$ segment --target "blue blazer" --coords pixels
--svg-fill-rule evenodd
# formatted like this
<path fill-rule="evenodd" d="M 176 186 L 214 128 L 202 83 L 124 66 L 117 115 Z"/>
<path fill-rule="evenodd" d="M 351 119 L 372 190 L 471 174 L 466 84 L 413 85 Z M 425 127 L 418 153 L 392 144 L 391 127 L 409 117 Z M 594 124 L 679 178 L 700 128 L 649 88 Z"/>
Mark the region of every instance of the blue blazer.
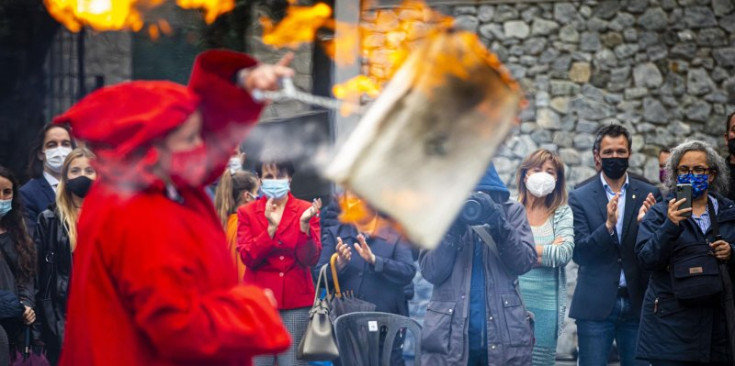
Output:
<path fill-rule="evenodd" d="M 30 180 L 20 188 L 20 195 L 24 205 L 24 211 L 25 220 L 29 235 L 34 235 L 38 216 L 52 204 L 55 202 L 55 193 L 53 189 L 45 178 L 42 176 Z"/>
<path fill-rule="evenodd" d="M 632 309 L 639 316 L 643 297 L 648 284 L 649 273 L 639 266 L 635 252 L 635 247 L 638 230 L 637 216 L 642 204 L 649 193 L 653 193 L 657 201 L 661 201 L 661 195 L 658 188 L 630 177 L 629 186 L 626 192 L 626 202 L 623 223 L 622 238 L 618 238 L 617 232 L 611 236 L 605 226 L 608 200 L 598 174 L 597 179 L 572 191 L 569 197 L 569 206 L 573 209 L 574 221 L 575 243 L 573 259 L 579 265 L 577 284 L 570 308 L 570 317 L 580 320 L 602 321 L 611 314 L 616 301 L 621 269 L 624 271 Z"/>
<path fill-rule="evenodd" d="M 356 298 L 376 304 L 376 311 L 408 316 L 408 311 L 404 288 L 411 283 L 416 273 L 416 268 L 413 259 L 411 245 L 395 232 L 389 229 L 379 230 L 380 233 L 371 237 L 366 236 L 366 240 L 376 258 L 375 266 L 368 264 L 355 250 L 353 244 L 357 242 L 358 231 L 354 226 L 345 224 L 338 225 L 323 228 L 322 239 L 322 251 L 319 262 L 313 269 L 317 274 L 320 267 L 329 262 L 331 257 L 336 251 L 337 236 L 341 238 L 345 244 L 349 245 L 352 251 L 351 261 L 338 273 L 339 283 L 342 291 L 353 291 Z M 332 273 L 328 271 L 331 290 Z"/>

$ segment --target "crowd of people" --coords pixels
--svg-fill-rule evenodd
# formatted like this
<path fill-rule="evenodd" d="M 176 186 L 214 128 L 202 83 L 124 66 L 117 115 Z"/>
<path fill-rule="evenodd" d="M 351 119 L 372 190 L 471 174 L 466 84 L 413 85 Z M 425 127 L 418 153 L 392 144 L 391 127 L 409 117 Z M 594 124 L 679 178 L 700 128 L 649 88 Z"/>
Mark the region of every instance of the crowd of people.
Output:
<path fill-rule="evenodd" d="M 423 365 L 555 365 L 557 343 L 567 315 L 577 321 L 579 365 L 605 365 L 614 343 L 622 365 L 732 365 L 735 337 L 732 278 L 735 232 L 735 115 L 728 116 L 724 137 L 730 153 L 726 160 L 708 142 L 688 141 L 661 151 L 659 182 L 654 184 L 628 171 L 633 139 L 624 127 L 612 123 L 599 129 L 591 152 L 599 172 L 576 187 L 567 186 L 564 160 L 552 150 L 538 149 L 525 158 L 516 172 L 517 196 L 513 195 L 491 164 L 440 244 L 435 249 L 417 251 L 388 218 L 347 189 L 328 202 L 299 200 L 290 192 L 295 166 L 284 159 L 262 159 L 251 172 L 244 169 L 245 155 L 236 147 L 263 107 L 248 96 L 253 89 L 275 89 L 278 77 L 292 75 L 287 58 L 277 65 L 258 64 L 243 54 L 213 50 L 198 57 L 189 88 L 165 82 L 131 82 L 97 91 L 41 130 L 29 162 L 30 180 L 22 185 L 10 171 L 0 166 L 0 366 L 9 364 L 26 345 L 45 355 L 51 364 L 222 364 L 309 365 L 298 357 L 298 348 L 309 322 L 319 268 L 332 262 L 341 288 L 374 305 L 376 311 L 406 316 L 417 270 L 433 287 L 421 335 L 421 359 L 414 362 Z M 576 288 L 567 313 L 567 264 L 572 260 L 579 265 Z M 392 365 L 403 366 L 402 335 L 392 346 Z M 217 179 L 214 198 L 204 192 Z M 124 100 L 135 97 L 135 108 Z"/>

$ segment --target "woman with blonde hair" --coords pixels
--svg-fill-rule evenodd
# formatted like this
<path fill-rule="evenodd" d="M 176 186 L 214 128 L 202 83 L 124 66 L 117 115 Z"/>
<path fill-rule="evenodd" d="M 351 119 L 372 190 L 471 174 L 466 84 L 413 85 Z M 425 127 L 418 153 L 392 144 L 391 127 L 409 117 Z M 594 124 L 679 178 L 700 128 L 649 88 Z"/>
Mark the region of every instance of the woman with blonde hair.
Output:
<path fill-rule="evenodd" d="M 237 249 L 237 232 L 238 222 L 237 211 L 239 207 L 256 200 L 258 191 L 260 186 L 257 176 L 252 172 L 239 170 L 233 172 L 229 167 L 222 176 L 217 187 L 215 195 L 215 206 L 217 213 L 226 232 L 229 249 L 237 266 L 238 280 L 242 282 L 245 271 L 245 266 Z"/>
<path fill-rule="evenodd" d="M 562 330 L 566 308 L 566 283 L 565 266 L 572 259 L 574 248 L 573 214 L 567 203 L 564 165 L 559 156 L 546 149 L 539 149 L 528 156 L 520 165 L 517 176 L 520 202 L 526 207 L 527 217 L 533 232 L 538 260 L 537 267 L 519 277 L 522 296 L 530 311 L 534 313 L 536 318 L 535 336 L 536 340 L 533 351 L 533 365 L 554 365 L 558 338 Z"/>
<path fill-rule="evenodd" d="M 37 325 L 40 331 L 41 339 L 45 345 L 49 361 L 53 364 L 58 364 L 64 332 L 68 291 L 72 269 L 72 258 L 77 241 L 77 224 L 85 197 L 96 177 L 96 171 L 91 162 L 96 156 L 86 148 L 76 148 L 66 158 L 62 166 L 55 204 L 41 213 L 37 221 L 35 236 L 38 255 L 38 265 L 39 269 L 37 299 L 39 318 Z"/>

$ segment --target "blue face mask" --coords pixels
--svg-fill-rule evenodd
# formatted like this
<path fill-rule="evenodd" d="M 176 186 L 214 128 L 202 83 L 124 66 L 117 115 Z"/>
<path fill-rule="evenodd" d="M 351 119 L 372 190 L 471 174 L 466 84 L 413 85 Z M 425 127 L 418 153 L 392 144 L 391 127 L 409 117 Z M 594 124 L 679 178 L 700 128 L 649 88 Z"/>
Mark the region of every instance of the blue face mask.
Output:
<path fill-rule="evenodd" d="M 10 200 L 0 200 L 0 218 L 3 217 L 9 213 L 12 209 L 12 199 L 8 199 Z"/>
<path fill-rule="evenodd" d="M 696 199 L 700 197 L 707 191 L 708 187 L 708 174 L 698 174 L 688 173 L 690 174 L 677 175 L 677 182 L 680 184 L 692 184 L 692 199 Z"/>
<path fill-rule="evenodd" d="M 261 190 L 266 197 L 270 198 L 279 199 L 287 195 L 290 190 L 290 183 L 288 179 L 263 179 L 262 181 Z"/>

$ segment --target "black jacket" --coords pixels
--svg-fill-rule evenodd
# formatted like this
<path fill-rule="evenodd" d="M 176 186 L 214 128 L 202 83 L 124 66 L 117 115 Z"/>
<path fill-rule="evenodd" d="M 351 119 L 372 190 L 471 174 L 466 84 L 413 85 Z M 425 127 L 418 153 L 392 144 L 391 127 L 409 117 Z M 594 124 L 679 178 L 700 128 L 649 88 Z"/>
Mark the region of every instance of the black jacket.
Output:
<path fill-rule="evenodd" d="M 597 179 L 572 191 L 569 197 L 569 206 L 573 209 L 574 219 L 575 245 L 573 259 L 579 266 L 577 284 L 570 308 L 570 317 L 577 319 L 600 321 L 605 319 L 613 310 L 617 296 L 621 268 L 624 272 L 634 314 L 639 314 L 643 296 L 648 280 L 648 274 L 640 269 L 634 251 L 638 229 L 637 216 L 640 208 L 649 193 L 653 193 L 657 201 L 661 200 L 660 191 L 655 187 L 635 179 L 629 179 L 629 186 L 626 192 L 626 201 L 623 222 L 622 238 L 618 238 L 616 232 L 612 237 L 605 226 L 608 200 L 599 175 Z"/>
<path fill-rule="evenodd" d="M 691 245 L 705 245 L 713 240 L 712 226 L 704 235 L 692 217 L 677 226 L 667 218 L 668 202 L 660 202 L 652 208 L 641 223 L 636 244 L 636 253 L 642 267 L 652 272 L 644 300 L 639 333 L 637 357 L 652 360 L 670 360 L 703 363 L 726 361 L 726 333 L 724 311 L 720 301 L 714 300 L 707 304 L 698 305 L 682 304 L 674 297 L 669 269 L 672 252 L 678 248 Z M 718 205 L 717 220 L 719 224 L 720 235 L 732 246 L 733 252 L 730 262 L 730 270 L 732 274 L 735 261 L 735 206 L 731 200 L 717 195 Z"/>
<path fill-rule="evenodd" d="M 36 330 L 40 332 L 41 339 L 45 344 L 48 351 L 52 352 L 60 350 L 63 338 L 67 309 L 68 292 L 72 268 L 72 254 L 67 231 L 61 222 L 56 211 L 50 209 L 43 212 L 38 218 L 35 237 L 37 247 L 38 267 L 38 287 L 36 295 L 37 315 Z"/>
<path fill-rule="evenodd" d="M 28 231 L 31 236 L 35 231 L 35 226 L 39 215 L 51 205 L 55 202 L 55 193 L 53 189 L 46 179 L 42 176 L 30 180 L 20 188 L 19 192 L 24 204 L 25 221 Z"/>
<path fill-rule="evenodd" d="M 370 265 L 354 249 L 353 244 L 358 242 L 357 237 L 359 233 L 353 225 L 343 224 L 324 228 L 322 234 L 322 252 L 318 264 L 312 268 L 314 273 L 318 273 L 318 269 L 329 261 L 331 257 L 336 251 L 337 236 L 352 249 L 351 261 L 338 274 L 339 281 L 342 291 L 354 291 L 355 297 L 372 303 L 376 305 L 375 311 L 384 312 L 408 316 L 408 311 L 404 288 L 412 282 L 417 270 L 412 256 L 411 245 L 393 230 L 386 228 L 379 230 L 379 234 L 365 238 L 376 258 L 376 265 Z M 328 272 L 329 281 L 332 281 L 331 272 Z"/>

